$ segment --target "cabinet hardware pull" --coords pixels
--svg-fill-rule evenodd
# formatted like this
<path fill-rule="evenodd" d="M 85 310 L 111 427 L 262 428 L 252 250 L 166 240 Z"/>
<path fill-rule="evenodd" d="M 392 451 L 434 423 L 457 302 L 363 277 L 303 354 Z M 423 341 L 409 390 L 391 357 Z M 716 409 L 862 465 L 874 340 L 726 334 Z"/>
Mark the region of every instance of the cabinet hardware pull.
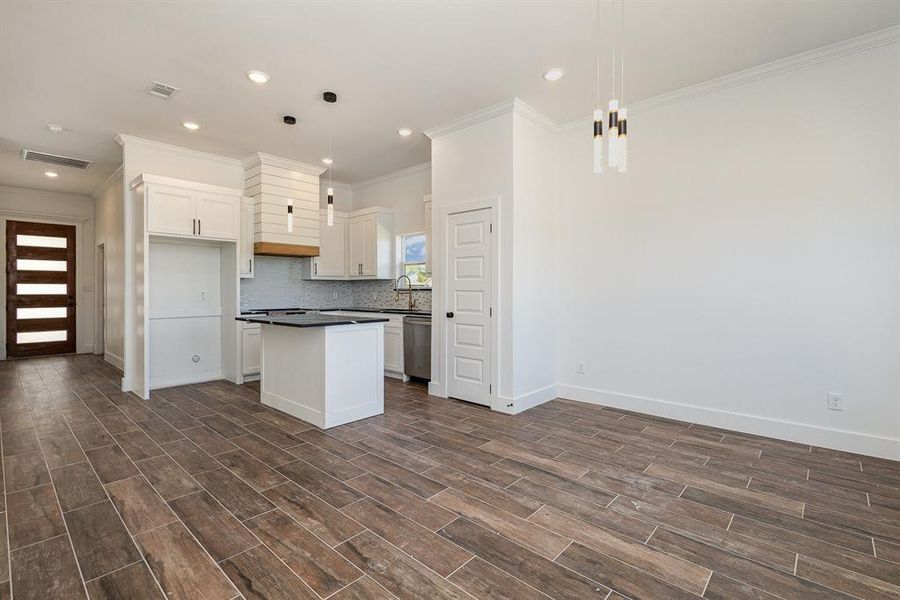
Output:
<path fill-rule="evenodd" d="M 201 230 L 201 223 L 202 223 L 200 219 L 197 219 L 197 223 L 198 225 L 197 229 L 198 235 L 202 235 Z"/>
<path fill-rule="evenodd" d="M 196 219 L 192 219 L 192 235 L 196 235 Z"/>
<path fill-rule="evenodd" d="M 317 263 L 314 263 L 314 274 L 317 275 L 317 265 L 318 267 Z"/>
<path fill-rule="evenodd" d="M 253 260 L 251 257 L 249 260 L 249 271 L 252 275 L 253 269 Z"/>

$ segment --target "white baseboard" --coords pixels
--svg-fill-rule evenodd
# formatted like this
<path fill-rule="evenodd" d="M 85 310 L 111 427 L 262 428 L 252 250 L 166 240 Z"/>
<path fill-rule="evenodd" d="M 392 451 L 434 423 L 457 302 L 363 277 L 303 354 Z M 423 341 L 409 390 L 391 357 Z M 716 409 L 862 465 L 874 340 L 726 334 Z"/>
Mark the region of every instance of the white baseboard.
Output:
<path fill-rule="evenodd" d="M 150 390 L 162 388 L 220 380 L 224 378 L 224 374 L 222 370 L 194 373 L 188 373 L 165 376 L 151 377 L 150 382 Z"/>
<path fill-rule="evenodd" d="M 500 406 L 495 410 L 508 414 L 517 414 L 556 398 L 558 394 L 556 384 L 547 386 L 512 398 L 498 396 Z M 507 406 L 512 403 L 512 407 Z"/>
<path fill-rule="evenodd" d="M 445 389 L 440 382 L 433 381 L 429 381 L 428 386 L 428 394 L 431 395 L 443 398 L 447 397 Z"/>
<path fill-rule="evenodd" d="M 781 420 L 735 412 L 719 410 L 663 400 L 570 385 L 558 385 L 557 395 L 562 398 L 617 408 L 752 434 L 900 461 L 900 438 L 893 438 Z"/>
<path fill-rule="evenodd" d="M 123 358 L 108 351 L 104 352 L 104 360 L 115 367 L 122 371 L 124 370 L 124 360 Z"/>

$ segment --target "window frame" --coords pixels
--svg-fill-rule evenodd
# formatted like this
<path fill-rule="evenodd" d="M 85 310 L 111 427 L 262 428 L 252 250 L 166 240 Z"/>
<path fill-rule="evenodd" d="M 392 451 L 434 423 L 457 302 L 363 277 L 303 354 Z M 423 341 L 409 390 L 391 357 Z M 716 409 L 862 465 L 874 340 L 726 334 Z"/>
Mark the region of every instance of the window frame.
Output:
<path fill-rule="evenodd" d="M 425 269 L 426 276 L 430 279 L 431 274 L 427 269 L 427 254 L 429 249 L 427 242 L 427 232 L 422 231 L 418 232 L 410 232 L 397 235 L 398 274 L 394 284 L 395 291 L 397 288 L 397 279 L 406 274 L 406 269 L 407 265 L 422 265 Z M 406 242 L 408 238 L 416 237 L 421 236 L 425 237 L 426 241 L 424 252 L 425 252 L 425 260 L 414 262 L 405 262 L 405 256 Z M 410 289 L 415 290 L 432 290 L 431 286 L 420 284 L 413 284 Z"/>

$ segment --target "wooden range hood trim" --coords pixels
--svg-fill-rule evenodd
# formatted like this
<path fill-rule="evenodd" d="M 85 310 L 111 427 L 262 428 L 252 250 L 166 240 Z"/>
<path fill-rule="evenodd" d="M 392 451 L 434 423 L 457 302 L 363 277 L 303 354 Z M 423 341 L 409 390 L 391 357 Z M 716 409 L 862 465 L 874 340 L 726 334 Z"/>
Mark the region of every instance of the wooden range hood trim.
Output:
<path fill-rule="evenodd" d="M 320 248 L 316 246 L 301 245 L 269 242 L 254 242 L 254 255 L 290 257 L 316 257 L 320 255 Z"/>

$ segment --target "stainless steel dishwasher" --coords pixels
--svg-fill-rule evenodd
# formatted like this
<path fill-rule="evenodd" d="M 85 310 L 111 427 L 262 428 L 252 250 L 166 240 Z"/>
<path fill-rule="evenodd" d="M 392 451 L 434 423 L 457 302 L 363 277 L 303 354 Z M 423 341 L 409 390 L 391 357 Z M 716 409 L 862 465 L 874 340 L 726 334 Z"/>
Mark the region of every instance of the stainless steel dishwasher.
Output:
<path fill-rule="evenodd" d="M 403 318 L 404 366 L 404 373 L 408 376 L 430 380 L 431 366 L 431 316 L 410 316 Z"/>

